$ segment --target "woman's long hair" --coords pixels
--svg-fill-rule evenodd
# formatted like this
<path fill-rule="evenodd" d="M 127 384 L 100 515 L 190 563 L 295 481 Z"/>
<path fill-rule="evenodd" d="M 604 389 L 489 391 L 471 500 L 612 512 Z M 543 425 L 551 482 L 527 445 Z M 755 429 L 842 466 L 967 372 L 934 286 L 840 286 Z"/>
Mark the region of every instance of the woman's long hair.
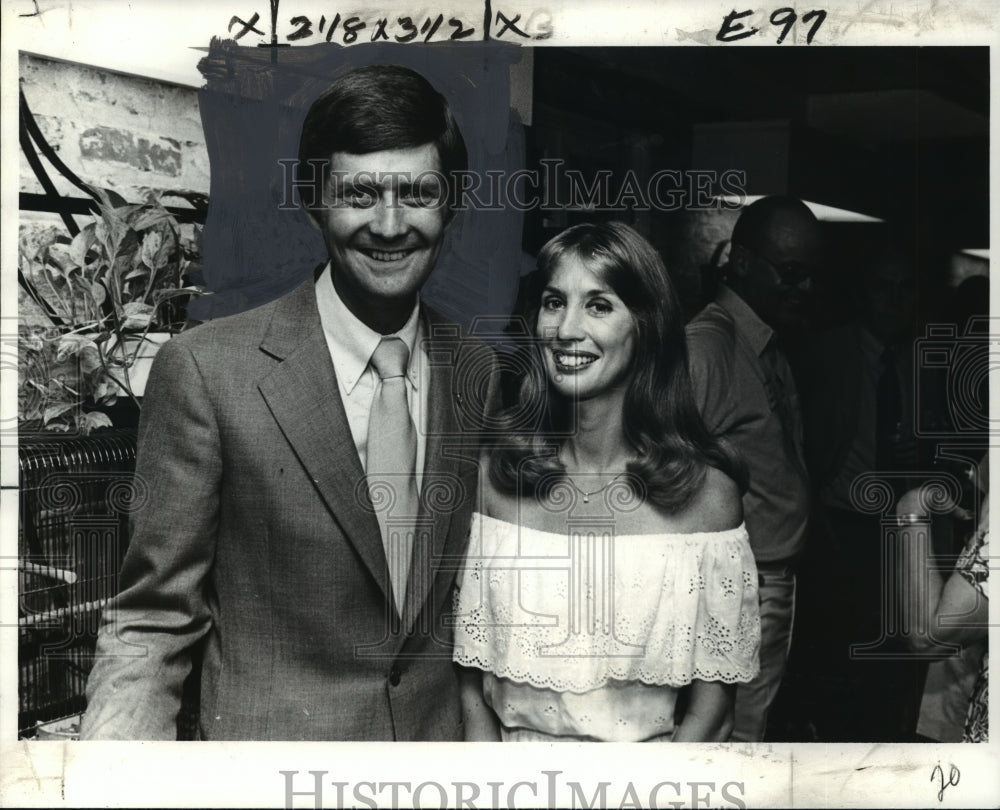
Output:
<path fill-rule="evenodd" d="M 690 384 L 682 307 L 659 254 L 641 235 L 625 224 L 612 222 L 576 225 L 553 238 L 542 248 L 537 261 L 539 291 L 547 283 L 559 262 L 568 256 L 581 262 L 605 282 L 628 308 L 636 327 L 633 369 L 625 394 L 622 421 L 625 437 L 635 456 L 626 469 L 634 492 L 670 514 L 683 507 L 703 485 L 707 465 L 723 470 L 745 491 L 747 481 L 746 466 L 728 445 L 711 437 L 695 406 Z M 565 467 L 557 458 L 559 444 L 572 432 L 572 404 L 551 387 L 545 370 L 536 328 L 541 296 L 535 295 L 526 318 L 535 339 L 527 349 L 525 370 L 515 403 L 500 415 L 506 427 L 490 456 L 489 473 L 493 485 L 509 494 L 545 496 L 554 484 L 565 477 Z"/>

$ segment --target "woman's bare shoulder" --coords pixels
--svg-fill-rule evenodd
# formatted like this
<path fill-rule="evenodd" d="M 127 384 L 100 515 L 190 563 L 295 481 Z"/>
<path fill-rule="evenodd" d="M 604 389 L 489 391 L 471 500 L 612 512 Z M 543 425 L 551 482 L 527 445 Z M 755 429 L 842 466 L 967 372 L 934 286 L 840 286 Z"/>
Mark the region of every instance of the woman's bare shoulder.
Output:
<path fill-rule="evenodd" d="M 728 475 L 713 467 L 707 466 L 704 480 L 701 487 L 684 510 L 689 519 L 697 523 L 696 531 L 723 531 L 739 527 L 743 521 L 742 499 L 737 485 Z"/>

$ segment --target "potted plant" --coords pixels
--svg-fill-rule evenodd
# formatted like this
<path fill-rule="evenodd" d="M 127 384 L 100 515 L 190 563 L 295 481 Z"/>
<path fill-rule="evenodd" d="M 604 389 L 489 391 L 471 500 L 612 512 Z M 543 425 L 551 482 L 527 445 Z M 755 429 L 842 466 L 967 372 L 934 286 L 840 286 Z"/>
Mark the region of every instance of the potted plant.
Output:
<path fill-rule="evenodd" d="M 59 328 L 22 327 L 18 336 L 19 361 L 18 366 L 18 409 L 20 429 L 24 435 L 44 430 L 75 433 L 86 435 L 96 428 L 112 426 L 111 420 L 103 408 L 116 404 L 119 389 L 106 372 L 100 358 L 100 350 L 92 336 L 62 332 Z"/>
<path fill-rule="evenodd" d="M 22 329 L 19 338 L 21 361 L 19 411 L 22 422 L 41 425 L 44 429 L 87 433 L 110 422 L 101 410 L 123 395 L 137 404 L 144 390 L 148 366 L 160 345 L 186 326 L 184 305 L 192 296 L 202 294 L 202 288 L 188 282 L 198 266 L 198 225 L 181 225 L 153 193 L 145 203 L 130 204 L 108 191 L 95 190 L 98 212 L 74 237 L 55 227 L 22 235 L 20 243 L 20 277 L 24 290 L 52 318 L 52 328 Z"/>

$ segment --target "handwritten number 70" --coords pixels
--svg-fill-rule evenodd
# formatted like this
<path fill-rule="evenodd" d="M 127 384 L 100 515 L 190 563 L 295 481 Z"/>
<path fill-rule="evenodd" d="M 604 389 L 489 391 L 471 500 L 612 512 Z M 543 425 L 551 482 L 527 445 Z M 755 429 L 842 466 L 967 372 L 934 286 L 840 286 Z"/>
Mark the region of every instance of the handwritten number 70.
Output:
<path fill-rule="evenodd" d="M 728 42 L 733 42 L 753 35 L 759 32 L 759 28 L 748 28 L 737 20 L 750 16 L 754 13 L 751 8 L 738 13 L 735 9 L 725 17 L 716 37 L 717 41 Z M 793 8 L 789 7 L 784 7 L 773 11 L 769 17 L 770 24 L 783 29 L 777 40 L 777 44 L 781 44 L 791 30 L 798 18 Z M 806 43 L 811 44 L 817 32 L 827 16 L 826 11 L 817 9 L 804 14 L 801 19 L 804 24 L 814 20 L 806 35 Z"/>
<path fill-rule="evenodd" d="M 955 766 L 951 764 L 947 782 L 946 783 L 944 772 L 939 762 L 933 770 L 930 779 L 933 783 L 937 777 L 939 781 L 940 788 L 937 795 L 938 801 L 942 802 L 945 791 L 947 787 L 958 785 L 960 780 L 960 770 Z"/>

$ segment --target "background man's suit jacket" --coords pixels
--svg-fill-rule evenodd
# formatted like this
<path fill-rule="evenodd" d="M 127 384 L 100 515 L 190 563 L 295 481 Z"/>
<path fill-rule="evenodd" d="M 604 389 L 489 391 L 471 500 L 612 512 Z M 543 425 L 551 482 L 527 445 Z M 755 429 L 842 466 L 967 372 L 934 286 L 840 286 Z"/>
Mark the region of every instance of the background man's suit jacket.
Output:
<path fill-rule="evenodd" d="M 465 550 L 476 484 L 477 454 L 476 431 L 493 398 L 496 377 L 492 352 L 425 309 L 431 368 L 426 459 L 422 488 L 422 533 L 416 543 L 401 619 L 393 608 L 381 536 L 338 390 L 310 279 L 281 299 L 251 311 L 203 325 L 171 341 L 160 351 L 150 378 L 140 426 L 137 481 L 149 500 L 133 514 L 131 544 L 121 573 L 120 594 L 106 611 L 88 691 L 83 738 L 174 739 L 181 692 L 195 646 L 202 654 L 200 734 L 203 739 L 452 740 L 462 736 L 456 676 L 451 659 L 452 629 L 448 626 L 454 570 L 442 557 L 459 562 Z"/>

